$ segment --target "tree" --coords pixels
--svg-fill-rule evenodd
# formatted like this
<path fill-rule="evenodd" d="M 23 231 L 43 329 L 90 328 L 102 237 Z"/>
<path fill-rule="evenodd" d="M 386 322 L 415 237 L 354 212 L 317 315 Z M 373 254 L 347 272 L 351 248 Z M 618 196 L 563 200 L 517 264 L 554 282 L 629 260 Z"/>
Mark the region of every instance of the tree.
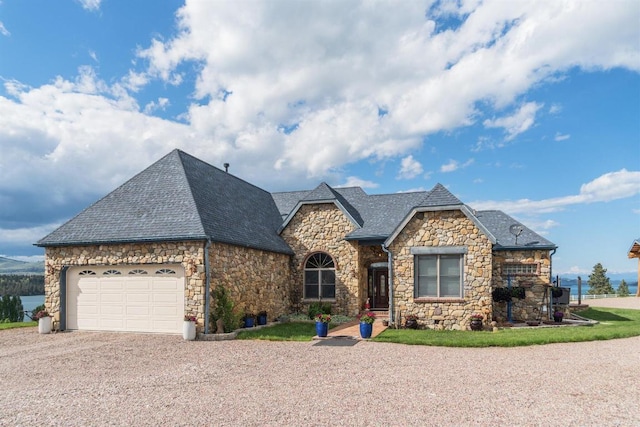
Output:
<path fill-rule="evenodd" d="M 616 292 L 618 296 L 623 297 L 629 296 L 629 289 L 627 284 L 625 280 L 623 278 L 619 284 L 619 285 Z"/>
<path fill-rule="evenodd" d="M 608 294 L 613 294 L 614 290 L 610 282 L 610 280 L 606 275 L 607 270 L 598 262 L 593 268 L 592 275 L 590 273 L 588 283 L 590 288 L 587 293 L 593 295 Z"/>

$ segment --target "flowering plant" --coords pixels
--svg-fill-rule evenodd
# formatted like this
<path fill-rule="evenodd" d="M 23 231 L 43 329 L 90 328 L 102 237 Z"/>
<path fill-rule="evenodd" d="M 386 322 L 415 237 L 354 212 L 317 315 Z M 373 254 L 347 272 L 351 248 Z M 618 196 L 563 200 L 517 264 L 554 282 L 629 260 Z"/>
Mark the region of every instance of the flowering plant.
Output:
<path fill-rule="evenodd" d="M 554 313 L 554 317 L 558 317 L 562 318 L 564 315 L 564 313 L 560 311 L 555 311 Z"/>
<path fill-rule="evenodd" d="M 372 311 L 368 311 L 363 313 L 362 313 L 357 316 L 360 321 L 365 323 L 372 324 L 375 320 L 376 316 L 375 313 L 371 312 Z"/>
<path fill-rule="evenodd" d="M 42 318 L 49 317 L 50 317 L 50 314 L 45 310 L 40 310 L 35 314 L 34 319 L 38 320 Z"/>
<path fill-rule="evenodd" d="M 418 320 L 418 316 L 413 314 L 410 314 L 405 317 L 405 320 L 410 321 L 416 321 Z"/>
<path fill-rule="evenodd" d="M 331 322 L 331 316 L 328 314 L 318 313 L 315 317 L 316 322 L 329 323 Z"/>
<path fill-rule="evenodd" d="M 185 321 L 196 322 L 196 317 L 191 315 L 185 315 L 184 318 Z"/>
<path fill-rule="evenodd" d="M 478 313 L 475 313 L 471 315 L 471 319 L 476 319 L 483 320 L 483 318 L 484 318 L 482 314 Z"/>

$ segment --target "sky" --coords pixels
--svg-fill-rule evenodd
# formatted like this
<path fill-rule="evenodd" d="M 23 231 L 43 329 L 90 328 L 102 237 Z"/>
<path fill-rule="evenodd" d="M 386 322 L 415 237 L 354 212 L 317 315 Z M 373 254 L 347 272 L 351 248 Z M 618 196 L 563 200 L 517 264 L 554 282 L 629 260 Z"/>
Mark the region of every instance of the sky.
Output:
<path fill-rule="evenodd" d="M 312 189 L 323 181 L 333 186 L 361 186 L 369 195 L 430 189 L 439 182 L 473 209 L 501 209 L 559 246 L 553 260 L 553 274 L 589 274 L 597 262 L 613 273 L 636 272 L 637 260 L 629 260 L 626 253 L 640 233 L 640 1 L 543 1 L 357 1 L 353 0 L 289 1 L 59 0 L 0 0 L 0 256 L 26 260 L 43 259 L 43 249 L 32 244 L 176 147 L 220 168 L 230 162 L 230 173 L 272 192 Z"/>

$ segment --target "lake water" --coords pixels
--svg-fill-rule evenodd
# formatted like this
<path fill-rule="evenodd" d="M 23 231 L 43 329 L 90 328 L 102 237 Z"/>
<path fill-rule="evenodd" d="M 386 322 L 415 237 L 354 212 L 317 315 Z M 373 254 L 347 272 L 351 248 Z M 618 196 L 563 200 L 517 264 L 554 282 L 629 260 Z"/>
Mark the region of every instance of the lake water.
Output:
<path fill-rule="evenodd" d="M 23 310 L 28 311 L 32 311 L 36 307 L 44 303 L 45 295 L 33 295 L 31 296 L 20 296 L 23 306 Z M 24 321 L 31 321 L 25 314 Z"/>

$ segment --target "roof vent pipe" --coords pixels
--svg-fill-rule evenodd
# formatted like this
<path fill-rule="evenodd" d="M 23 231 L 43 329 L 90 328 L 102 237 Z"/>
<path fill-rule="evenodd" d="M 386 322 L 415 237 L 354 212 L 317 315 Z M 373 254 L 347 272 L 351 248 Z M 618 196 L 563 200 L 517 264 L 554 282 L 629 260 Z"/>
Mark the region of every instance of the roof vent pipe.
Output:
<path fill-rule="evenodd" d="M 225 173 L 226 171 L 228 174 L 228 170 L 230 165 L 229 163 L 224 163 L 223 165 L 225 169 Z"/>

